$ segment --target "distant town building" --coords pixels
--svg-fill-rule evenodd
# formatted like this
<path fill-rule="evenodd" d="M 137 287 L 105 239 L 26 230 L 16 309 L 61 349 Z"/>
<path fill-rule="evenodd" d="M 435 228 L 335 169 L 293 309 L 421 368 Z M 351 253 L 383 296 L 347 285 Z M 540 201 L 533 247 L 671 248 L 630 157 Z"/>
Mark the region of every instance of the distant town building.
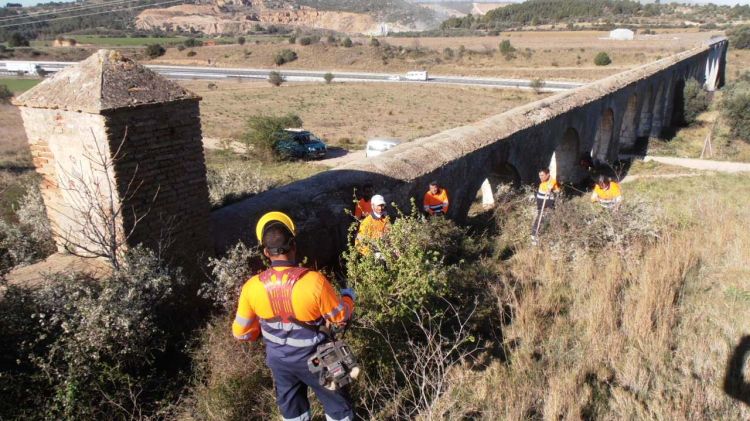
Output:
<path fill-rule="evenodd" d="M 8 8 L 21 8 L 23 7 L 22 4 L 18 3 L 7 3 L 6 6 Z"/>
<path fill-rule="evenodd" d="M 614 30 L 610 31 L 609 36 L 610 39 L 619 40 L 634 40 L 634 32 L 631 30 L 623 28 L 619 28 Z"/>

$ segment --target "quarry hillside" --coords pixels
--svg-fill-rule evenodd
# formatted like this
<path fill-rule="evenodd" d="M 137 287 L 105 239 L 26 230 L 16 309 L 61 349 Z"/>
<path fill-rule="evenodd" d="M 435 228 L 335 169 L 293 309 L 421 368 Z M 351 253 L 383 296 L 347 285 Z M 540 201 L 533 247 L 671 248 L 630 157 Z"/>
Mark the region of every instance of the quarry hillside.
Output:
<path fill-rule="evenodd" d="M 402 0 L 389 0 L 385 1 L 373 0 L 364 1 L 342 0 L 217 0 L 196 4 L 186 4 L 164 8 L 149 9 L 142 12 L 137 16 L 135 25 L 139 30 L 195 31 L 210 35 L 215 34 L 233 34 L 249 32 L 259 25 L 280 25 L 331 30 L 349 33 L 380 34 L 388 31 L 421 30 L 434 27 L 439 24 L 438 15 L 431 10 Z"/>

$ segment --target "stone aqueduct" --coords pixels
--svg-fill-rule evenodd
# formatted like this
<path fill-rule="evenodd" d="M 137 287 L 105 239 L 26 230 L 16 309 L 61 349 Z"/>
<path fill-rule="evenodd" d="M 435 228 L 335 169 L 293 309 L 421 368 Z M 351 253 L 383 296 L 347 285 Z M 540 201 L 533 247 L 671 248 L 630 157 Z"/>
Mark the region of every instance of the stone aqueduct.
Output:
<path fill-rule="evenodd" d="M 141 177 L 133 168 L 148 168 L 152 177 L 143 176 L 145 181 L 161 183 L 159 189 L 174 196 L 162 206 L 157 198 L 136 237 L 141 242 L 155 231 L 160 221 L 168 220 L 177 225 L 182 235 L 174 244 L 182 249 L 180 260 L 203 249 L 206 254 L 221 253 L 239 240 L 254 244 L 253 226 L 259 215 L 270 210 L 282 210 L 293 216 L 301 233 L 299 247 L 314 263 L 324 264 L 337 257 L 347 242 L 346 232 L 352 218 L 344 212 L 352 207 L 354 188 L 372 182 L 377 191 L 403 209 L 410 209 L 410 199 L 421 197 L 429 181 L 437 178 L 451 193 L 451 218 L 463 220 L 482 185 L 493 188 L 500 182 L 531 183 L 540 167 L 555 166 L 559 181 L 576 182 L 583 176 L 577 162 L 582 155 L 590 154 L 598 160 L 612 162 L 635 145 L 637 139 L 661 134 L 680 119 L 678 103 L 686 80 L 693 77 L 711 91 L 723 86 L 728 43 L 725 38 L 715 38 L 698 47 L 508 111 L 469 125 L 452 129 L 401 145 L 376 158 L 363 159 L 215 210 L 209 216 L 204 163 L 198 149 L 185 143 L 180 148 L 191 156 L 183 156 L 166 146 L 177 137 L 190 138 L 192 143 L 200 142 L 200 133 L 185 133 L 186 127 L 195 127 L 198 117 L 192 105 L 187 106 L 192 122 L 176 121 L 174 116 L 155 123 L 154 116 L 187 107 L 182 103 L 197 104 L 198 98 L 172 87 L 172 95 L 162 95 L 154 99 L 122 82 L 125 90 L 142 96 L 139 101 L 129 103 L 122 98 L 116 107 L 89 111 L 41 104 L 43 84 L 17 99 L 38 169 L 51 179 L 49 162 L 60 162 L 71 157 L 38 146 L 55 144 L 57 127 L 40 122 L 46 119 L 76 119 L 76 113 L 94 112 L 107 115 L 98 131 L 107 137 L 110 150 L 115 150 L 127 124 L 137 128 L 152 125 L 157 132 L 151 142 L 141 134 L 140 145 L 154 143 L 170 153 L 168 157 L 131 151 L 127 163 L 115 168 L 112 176 L 123 186 L 123 181 Z M 51 220 L 63 200 L 47 191 L 44 197 Z M 176 159 L 191 162 L 190 181 L 183 170 L 174 171 Z M 185 198 L 191 207 L 206 207 L 198 211 L 175 204 L 174 195 Z M 43 183 L 43 189 L 58 189 L 61 181 Z M 172 166 L 170 171 L 159 172 L 159 162 Z M 143 205 L 143 197 L 121 199 L 138 201 L 135 205 Z M 183 190 L 185 182 L 193 187 Z M 72 113 L 61 118 L 60 112 Z"/>

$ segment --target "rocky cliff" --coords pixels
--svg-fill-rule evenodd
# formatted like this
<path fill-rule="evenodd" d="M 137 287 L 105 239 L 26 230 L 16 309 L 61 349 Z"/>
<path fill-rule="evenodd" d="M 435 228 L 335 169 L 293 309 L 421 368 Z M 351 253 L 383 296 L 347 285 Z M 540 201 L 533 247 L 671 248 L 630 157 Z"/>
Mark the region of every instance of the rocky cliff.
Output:
<path fill-rule="evenodd" d="M 181 5 L 160 9 L 149 9 L 142 12 L 136 17 L 136 28 L 144 30 L 187 31 L 194 30 L 208 35 L 223 34 L 239 34 L 249 32 L 258 24 L 272 24 L 324 29 L 347 33 L 380 34 L 383 29 L 383 23 L 370 14 L 341 11 L 322 10 L 285 2 L 262 0 L 215 0 L 213 4 L 191 5 Z M 395 23 L 388 23 L 389 29 L 416 29 L 418 26 Z"/>

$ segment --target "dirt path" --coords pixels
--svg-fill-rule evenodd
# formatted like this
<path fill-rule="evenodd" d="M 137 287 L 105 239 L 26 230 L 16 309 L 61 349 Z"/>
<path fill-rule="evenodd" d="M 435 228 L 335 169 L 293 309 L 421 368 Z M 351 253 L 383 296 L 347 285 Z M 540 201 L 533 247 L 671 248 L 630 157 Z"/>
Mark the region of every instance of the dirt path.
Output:
<path fill-rule="evenodd" d="M 722 161 L 668 157 L 656 156 L 646 156 L 643 162 L 653 161 L 665 164 L 700 170 L 706 170 L 729 173 L 750 172 L 750 163 L 745 163 Z"/>

